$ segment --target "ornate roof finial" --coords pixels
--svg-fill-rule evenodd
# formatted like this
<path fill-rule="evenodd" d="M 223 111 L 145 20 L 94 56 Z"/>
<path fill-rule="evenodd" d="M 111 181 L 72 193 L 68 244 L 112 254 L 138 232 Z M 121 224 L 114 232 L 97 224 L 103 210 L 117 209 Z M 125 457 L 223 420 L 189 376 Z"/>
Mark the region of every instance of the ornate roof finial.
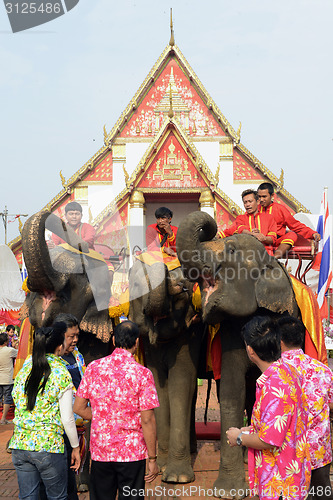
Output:
<path fill-rule="evenodd" d="M 242 124 L 240 121 L 239 126 L 239 127 L 236 134 L 236 142 L 238 143 L 240 142 L 241 130 Z"/>
<path fill-rule="evenodd" d="M 61 182 L 64 189 L 66 186 L 66 180 L 62 173 L 62 169 L 59 173 L 61 180 Z"/>
<path fill-rule="evenodd" d="M 174 46 L 175 45 L 174 32 L 173 27 L 172 12 L 172 8 L 170 8 L 170 24 L 171 34 L 169 44 L 170 46 Z"/>
<path fill-rule="evenodd" d="M 107 147 L 107 141 L 108 135 L 106 129 L 106 125 L 103 126 L 104 138 L 104 143 Z"/>
<path fill-rule="evenodd" d="M 169 118 L 172 119 L 174 115 L 174 113 L 172 103 L 172 95 L 171 82 L 170 85 L 170 92 L 169 96 L 170 100 L 170 108 L 168 114 Z"/>

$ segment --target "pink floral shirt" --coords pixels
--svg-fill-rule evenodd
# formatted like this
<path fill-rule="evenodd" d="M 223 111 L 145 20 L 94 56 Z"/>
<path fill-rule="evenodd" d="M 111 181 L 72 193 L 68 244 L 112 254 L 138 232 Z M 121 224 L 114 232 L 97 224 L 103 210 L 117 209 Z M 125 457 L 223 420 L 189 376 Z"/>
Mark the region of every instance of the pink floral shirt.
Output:
<path fill-rule="evenodd" d="M 307 411 L 306 403 L 296 371 L 292 366 L 285 363 L 280 359 L 272 364 L 257 380 L 256 397 L 251 423 L 253 433 L 258 433 L 260 439 L 275 447 L 264 450 L 255 450 L 249 447 L 249 471 L 250 485 L 261 500 L 279 499 L 280 495 L 285 499 L 301 500 L 307 496 L 311 474 L 311 469 L 308 445 L 306 441 Z"/>
<path fill-rule="evenodd" d="M 155 408 L 159 406 L 157 394 L 152 374 L 149 370 L 136 362 L 132 354 L 124 349 L 116 348 L 110 356 L 94 361 L 88 365 L 76 395 L 89 400 L 92 408 L 92 418 L 90 444 L 91 456 L 94 461 L 103 461 L 128 462 L 142 460 L 148 457 L 141 425 L 141 411 Z"/>
<path fill-rule="evenodd" d="M 317 469 L 331 463 L 332 459 L 330 425 L 329 412 L 330 414 L 329 403 L 333 403 L 333 376 L 332 372 L 327 366 L 305 354 L 300 348 L 295 350 L 287 351 L 282 354 L 284 361 L 291 364 L 296 368 L 301 380 L 302 388 L 307 397 L 309 410 L 308 417 L 308 425 L 307 438 L 310 448 L 311 465 L 312 469 Z"/>

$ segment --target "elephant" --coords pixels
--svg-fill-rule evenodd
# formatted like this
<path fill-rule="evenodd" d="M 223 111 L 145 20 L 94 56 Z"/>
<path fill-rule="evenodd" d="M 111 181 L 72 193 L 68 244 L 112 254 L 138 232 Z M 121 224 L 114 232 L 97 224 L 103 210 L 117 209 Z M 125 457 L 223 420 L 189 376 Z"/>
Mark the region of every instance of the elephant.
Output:
<path fill-rule="evenodd" d="M 155 410 L 157 426 L 158 452 L 158 464 L 162 472 L 162 481 L 167 482 L 186 483 L 194 480 L 194 474 L 191 464 L 190 426 L 192 401 L 196 391 L 197 371 L 203 328 L 201 322 L 195 323 L 197 316 L 192 304 L 193 284 L 184 278 L 180 267 L 171 270 L 162 262 L 156 262 L 150 265 L 136 259 L 129 273 L 129 286 L 130 296 L 129 319 L 138 323 L 146 366 L 152 371 L 157 389 L 160 407 Z M 192 420 L 192 439 L 195 436 Z M 192 447 L 196 445 L 192 441 Z"/>
<path fill-rule="evenodd" d="M 36 328 L 51 325 L 58 313 L 70 313 L 77 317 L 82 333 L 78 346 L 85 358 L 86 362 L 109 354 L 110 348 L 110 341 L 113 325 L 108 313 L 108 305 L 111 293 L 111 285 L 107 265 L 103 259 L 98 258 L 99 254 L 95 253 L 93 258 L 86 242 L 80 240 L 77 234 L 60 219 L 46 210 L 35 214 L 26 221 L 22 233 L 22 245 L 24 259 L 28 274 L 27 286 L 29 291 L 22 309 L 25 316 L 29 316 L 30 323 Z M 64 245 L 49 249 L 45 240 L 45 229 L 50 230 L 62 238 L 71 247 Z"/>
<path fill-rule="evenodd" d="M 282 313 L 288 312 L 291 316 L 300 317 L 290 278 L 284 267 L 273 257 L 268 254 L 263 244 L 250 234 L 238 234 L 222 239 L 215 239 L 217 228 L 215 220 L 204 212 L 192 212 L 180 224 L 177 235 L 177 254 L 182 266 L 184 274 L 188 279 L 199 282 L 202 299 L 202 319 L 209 324 L 220 324 L 221 346 L 222 350 L 220 396 L 221 436 L 221 457 L 218 477 L 214 484 L 216 496 L 240 499 L 246 497 L 246 487 L 242 447 L 229 448 L 226 438 L 226 430 L 230 427 L 243 427 L 246 385 L 245 379 L 251 367 L 241 335 L 241 328 L 250 318 L 261 312 L 265 314 Z"/>

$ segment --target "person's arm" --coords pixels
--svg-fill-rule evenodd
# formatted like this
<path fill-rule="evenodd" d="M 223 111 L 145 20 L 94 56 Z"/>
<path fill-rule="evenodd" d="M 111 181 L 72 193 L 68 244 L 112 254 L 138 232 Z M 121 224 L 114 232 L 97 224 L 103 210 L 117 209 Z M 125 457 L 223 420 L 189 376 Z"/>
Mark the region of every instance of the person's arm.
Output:
<path fill-rule="evenodd" d="M 18 353 L 18 349 L 12 347 L 11 349 L 11 353 L 10 354 L 11 358 L 16 358 Z"/>
<path fill-rule="evenodd" d="M 279 209 L 284 211 L 283 212 L 284 218 L 287 226 L 290 230 L 296 232 L 294 233 L 299 234 L 305 238 L 309 239 L 313 239 L 317 241 L 321 240 L 320 239 L 320 235 L 314 230 L 299 221 L 293 216 L 290 213 L 285 207 Z"/>
<path fill-rule="evenodd" d="M 96 237 L 96 233 L 95 229 L 92 225 L 85 223 L 83 223 L 82 232 L 82 239 L 87 242 L 89 247 L 93 249 L 94 249 L 94 244 Z"/>
<path fill-rule="evenodd" d="M 89 400 L 85 398 L 79 397 L 76 393 L 76 395 L 73 408 L 74 413 L 75 413 L 80 416 L 85 420 L 92 420 L 92 411 L 90 406 L 88 406 L 89 402 Z"/>
<path fill-rule="evenodd" d="M 255 449 L 260 450 L 269 449 L 273 448 L 273 445 L 266 443 L 260 439 L 258 433 L 252 434 L 242 434 L 241 438 L 242 440 L 242 445 Z M 236 440 L 240 433 L 242 429 L 232 427 L 226 432 L 230 447 L 238 446 Z"/>
<path fill-rule="evenodd" d="M 145 442 L 147 447 L 148 455 L 148 470 L 145 479 L 146 482 L 150 482 L 154 480 L 159 471 L 156 460 L 156 422 L 154 413 L 153 409 L 141 411 L 141 424 Z"/>
<path fill-rule="evenodd" d="M 76 471 L 79 469 L 80 463 L 80 455 L 79 442 L 76 427 L 72 406 L 72 388 L 69 388 L 62 393 L 59 399 L 60 417 L 66 434 L 73 449 L 72 452 L 72 463 L 71 467 Z"/>

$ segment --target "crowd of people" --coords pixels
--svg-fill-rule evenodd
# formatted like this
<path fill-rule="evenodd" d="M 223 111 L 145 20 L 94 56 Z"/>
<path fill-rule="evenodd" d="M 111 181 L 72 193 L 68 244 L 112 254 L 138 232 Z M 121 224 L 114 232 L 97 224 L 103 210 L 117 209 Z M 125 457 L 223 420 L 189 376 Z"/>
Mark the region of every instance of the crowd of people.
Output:
<path fill-rule="evenodd" d="M 72 314 L 59 314 L 51 326 L 38 329 L 35 333 L 32 356 L 28 358 L 13 382 L 13 362 L 17 356 L 18 338 L 14 326 L 10 324 L 0 336 L 0 396 L 3 400 L 3 412 L 0 424 L 6 424 L 9 407 L 15 402 L 14 434 L 10 442 L 13 461 L 17 474 L 21 498 L 41 499 L 45 498 L 78 500 L 75 473 L 82 467 L 85 458 L 79 428 L 88 429 L 91 421 L 90 437 L 91 467 L 90 498 L 100 500 L 126 497 L 125 491 L 131 491 L 131 498 L 144 498 L 145 482 L 152 482 L 158 474 L 156 450 L 156 427 L 154 411 L 159 405 L 152 373 L 134 360 L 139 334 L 138 326 L 126 320 L 116 327 L 113 336 L 114 350 L 109 356 L 93 361 L 86 369 L 83 357 L 78 350 L 79 322 Z M 300 321 L 289 317 L 276 318 L 254 317 L 242 330 L 248 356 L 263 373 L 257 380 L 256 399 L 250 425 L 241 429 L 232 427 L 227 432 L 228 443 L 232 446 L 245 446 L 249 448 L 249 476 L 251 486 L 261 499 L 305 499 L 310 491 L 313 498 L 333 498 L 329 476 L 330 466 L 332 460 L 329 412 L 333 405 L 333 376 L 326 366 L 304 354 L 304 327 Z M 245 212 L 229 227 L 219 231 L 217 237 L 222 238 L 237 233 L 251 234 L 264 244 L 269 253 L 278 257 L 284 256 L 297 240 L 297 234 L 319 241 L 320 235 L 292 217 L 287 208 L 273 201 L 274 191 L 271 183 L 262 183 L 257 190 L 246 190 L 242 194 Z M 147 227 L 146 242 L 148 251 L 162 251 L 169 256 L 176 257 L 177 227 L 171 224 L 173 214 L 169 208 L 161 207 L 155 211 L 156 223 Z M 67 224 L 93 249 L 95 236 L 92 226 L 82 223 L 82 206 L 72 201 L 65 207 Z M 64 241 L 54 234 L 48 244 L 50 248 Z"/>

